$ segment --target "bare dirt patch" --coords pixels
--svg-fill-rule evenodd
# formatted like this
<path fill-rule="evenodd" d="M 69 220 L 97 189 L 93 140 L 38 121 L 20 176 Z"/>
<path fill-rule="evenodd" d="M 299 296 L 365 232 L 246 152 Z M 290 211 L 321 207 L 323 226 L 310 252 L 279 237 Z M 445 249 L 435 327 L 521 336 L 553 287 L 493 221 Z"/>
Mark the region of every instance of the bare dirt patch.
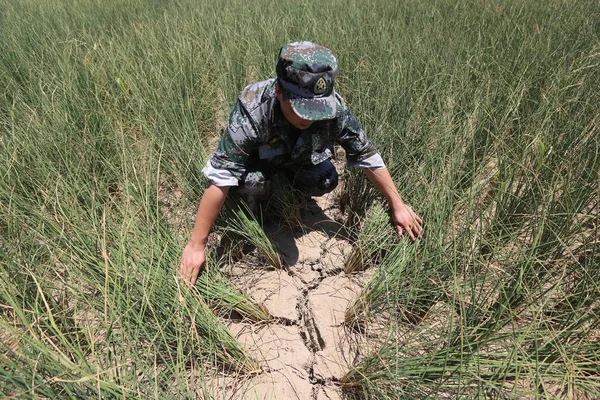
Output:
<path fill-rule="evenodd" d="M 259 265 L 252 256 L 227 266 L 224 271 L 236 286 L 256 301 L 265 305 L 274 318 L 267 323 L 253 324 L 242 321 L 228 321 L 229 329 L 245 346 L 248 351 L 261 365 L 262 372 L 245 380 L 241 389 L 237 387 L 235 393 L 224 385 L 219 392 L 221 397 L 235 399 L 342 399 L 339 381 L 356 359 L 368 351 L 367 337 L 346 328 L 343 324 L 346 309 L 355 298 L 371 275 L 369 271 L 358 274 L 348 275 L 343 272 L 344 262 L 351 249 L 351 244 L 339 220 L 339 212 L 335 203 L 336 194 L 332 193 L 309 202 L 302 211 L 302 226 L 292 229 L 280 226 L 265 226 L 265 232 L 281 252 L 289 267 L 284 270 L 275 270 L 267 265 Z"/>

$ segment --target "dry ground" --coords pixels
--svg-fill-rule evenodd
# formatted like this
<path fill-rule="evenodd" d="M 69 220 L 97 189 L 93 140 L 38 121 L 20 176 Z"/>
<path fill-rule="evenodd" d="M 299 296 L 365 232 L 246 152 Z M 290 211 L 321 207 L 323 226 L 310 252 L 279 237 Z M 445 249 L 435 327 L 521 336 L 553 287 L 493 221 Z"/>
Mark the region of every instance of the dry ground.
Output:
<path fill-rule="evenodd" d="M 335 203 L 338 194 L 334 192 L 308 203 L 303 211 L 302 224 L 294 230 L 280 225 L 266 225 L 264 230 L 281 251 L 289 267 L 285 270 L 275 270 L 249 255 L 242 260 L 228 265 L 224 271 L 237 287 L 256 301 L 265 305 L 274 318 L 272 322 L 261 324 L 233 321 L 228 322 L 229 329 L 246 347 L 252 356 L 261 363 L 262 372 L 242 382 L 232 377 L 219 377 L 214 381 L 218 398 L 243 399 L 341 399 L 339 381 L 356 359 L 367 352 L 369 337 L 349 330 L 343 324 L 346 308 L 357 295 L 370 276 L 370 271 L 349 275 L 343 272 L 344 261 L 351 249 L 351 244 L 343 233 L 342 224 L 337 220 L 339 211 Z"/>

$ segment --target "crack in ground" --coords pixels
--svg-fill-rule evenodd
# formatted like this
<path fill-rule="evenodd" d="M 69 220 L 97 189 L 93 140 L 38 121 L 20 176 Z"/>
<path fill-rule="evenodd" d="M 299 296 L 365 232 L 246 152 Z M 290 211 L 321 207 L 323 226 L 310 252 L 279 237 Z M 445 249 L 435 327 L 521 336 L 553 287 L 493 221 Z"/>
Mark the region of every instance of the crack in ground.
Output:
<path fill-rule="evenodd" d="M 300 349 L 304 344 L 304 355 L 300 364 L 298 359 L 284 360 L 283 367 L 268 365 L 271 361 L 263 360 L 268 364 L 263 366 L 263 375 L 271 380 L 271 374 L 280 374 L 289 369 L 303 370 L 302 374 L 296 374 L 295 379 L 299 378 L 304 382 L 303 398 L 314 400 L 325 398 L 338 398 L 332 390 L 340 387 L 340 381 L 337 376 L 323 375 L 320 364 L 325 348 L 329 351 L 338 351 L 330 347 L 335 345 L 326 341 L 328 331 L 321 332 L 318 324 L 320 316 L 315 317 L 313 308 L 314 304 L 309 299 L 315 291 L 319 292 L 319 288 L 326 279 L 343 274 L 344 252 L 338 254 L 333 252 L 344 239 L 340 237 L 339 241 L 333 241 L 321 242 L 319 254 L 310 253 L 312 258 L 303 257 L 304 261 L 287 266 L 281 270 L 281 273 L 290 277 L 294 283 L 286 281 L 287 286 L 295 286 L 298 293 L 294 298 L 295 305 L 288 303 L 291 313 L 285 316 L 277 316 L 268 321 L 267 325 L 274 326 L 296 327 L 296 341 L 295 348 Z M 301 246 L 296 240 L 297 247 L 300 254 L 308 253 L 311 249 L 310 241 L 306 242 Z M 251 288 L 255 283 L 247 281 L 242 284 L 246 288 Z M 263 343 L 262 335 L 258 344 L 260 348 Z M 277 392 L 276 397 L 281 396 L 284 392 Z M 257 275 L 256 279 L 262 279 L 263 275 Z M 267 351 L 271 352 L 266 341 Z M 279 351 L 279 344 L 274 350 Z M 330 236 L 330 240 L 338 236 Z M 331 252 L 331 258 L 326 258 Z M 282 348 L 284 352 L 289 350 Z"/>
<path fill-rule="evenodd" d="M 285 326 L 297 326 L 299 325 L 298 320 L 295 320 L 283 317 L 273 317 L 272 319 L 268 321 L 269 323 L 273 324 L 277 324 Z"/>
<path fill-rule="evenodd" d="M 317 289 L 326 278 L 339 275 L 344 272 L 343 266 L 327 269 L 319 263 L 308 264 L 312 270 L 318 272 L 318 277 L 314 279 L 310 280 L 305 279 L 301 274 L 296 272 L 291 268 L 286 269 L 287 274 L 292 278 L 296 278 L 303 284 L 302 291 L 302 297 L 298 302 L 296 306 L 298 317 L 294 324 L 300 327 L 299 333 L 306 348 L 312 353 L 309 362 L 305 369 L 308 376 L 308 381 L 312 386 L 311 395 L 310 400 L 317 400 L 322 389 L 333 386 L 340 387 L 340 380 L 335 377 L 324 377 L 315 372 L 316 358 L 317 353 L 325 349 L 326 344 L 316 323 L 313 315 L 311 306 L 308 299 L 309 293 Z M 321 252 L 321 258 L 329 251 L 324 245 Z M 323 392 L 328 399 L 331 397 L 325 392 Z"/>
<path fill-rule="evenodd" d="M 325 342 L 315 322 L 309 302 L 308 298 L 309 292 L 317 288 L 326 277 L 326 275 L 322 273 L 321 269 L 318 269 L 319 275 L 317 279 L 307 282 L 301 279 L 304 284 L 302 291 L 302 299 L 297 303 L 298 319 L 298 324 L 300 328 L 300 335 L 306 348 L 311 352 L 311 356 L 309 363 L 306 367 L 306 371 L 308 375 L 308 382 L 312 385 L 311 396 L 311 400 L 317 400 L 322 387 L 327 383 L 325 379 L 316 375 L 314 369 L 316 362 L 316 353 L 325 348 Z M 290 270 L 288 273 L 292 276 L 297 275 Z"/>
<path fill-rule="evenodd" d="M 298 308 L 299 316 L 300 334 L 306 346 L 313 354 L 324 349 L 325 347 L 325 343 L 317 326 L 316 326 L 312 312 L 308 303 L 308 290 L 304 290 L 302 302 L 299 302 L 297 308 Z"/>

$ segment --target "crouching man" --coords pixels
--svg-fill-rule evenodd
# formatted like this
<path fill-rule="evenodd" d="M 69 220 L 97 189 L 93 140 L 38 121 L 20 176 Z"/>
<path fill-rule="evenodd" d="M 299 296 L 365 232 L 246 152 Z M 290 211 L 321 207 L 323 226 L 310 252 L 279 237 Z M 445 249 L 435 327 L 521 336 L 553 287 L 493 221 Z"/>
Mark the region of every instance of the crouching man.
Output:
<path fill-rule="evenodd" d="M 333 190 L 338 185 L 338 175 L 331 161 L 334 141 L 342 146 L 346 153 L 348 167 L 361 167 L 376 188 L 384 195 L 391 209 L 393 223 L 400 236 L 405 234 L 413 240 L 422 232 L 422 221 L 408 205 L 404 204 L 380 155 L 368 139 L 342 99 L 334 90 L 334 83 L 337 72 L 337 60 L 328 48 L 309 42 L 294 42 L 284 45 L 280 50 L 276 68 L 276 78 L 254 83 L 243 90 L 230 114 L 228 126 L 224 130 L 218 148 L 209 160 L 203 172 L 211 183 L 205 191 L 199 205 L 191 238 L 183 251 L 179 272 L 185 282 L 193 286 L 206 260 L 205 249 L 209 232 L 217 217 L 229 192 L 233 192 L 252 206 L 255 202 L 268 199 L 271 193 L 271 178 L 275 173 L 284 175 L 294 189 L 308 196 L 320 196 Z"/>

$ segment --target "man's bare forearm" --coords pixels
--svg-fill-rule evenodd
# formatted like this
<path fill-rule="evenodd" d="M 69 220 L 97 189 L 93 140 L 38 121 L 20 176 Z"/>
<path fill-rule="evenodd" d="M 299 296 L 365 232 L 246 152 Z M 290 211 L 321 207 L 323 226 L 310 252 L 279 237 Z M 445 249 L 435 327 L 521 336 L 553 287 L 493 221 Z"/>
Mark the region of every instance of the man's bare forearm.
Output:
<path fill-rule="evenodd" d="M 368 178 L 381 194 L 382 193 L 392 209 L 396 209 L 404 204 L 400 195 L 387 168 L 374 169 L 364 168 L 363 169 Z"/>
<path fill-rule="evenodd" d="M 405 204 L 401 198 L 387 168 L 383 168 L 372 170 L 367 168 L 363 168 L 368 178 L 373 184 L 386 198 L 392 210 L 391 215 L 393 224 L 396 228 L 399 235 L 407 234 L 410 239 L 414 240 L 422 234 L 422 220 L 419 216 L 415 214 L 411 207 Z"/>
<path fill-rule="evenodd" d="M 190 240 L 190 244 L 198 246 L 205 247 L 209 233 L 224 203 L 230 187 L 219 187 L 211 184 L 205 191 L 199 205 L 194 226 Z"/>
<path fill-rule="evenodd" d="M 218 187 L 214 185 L 210 185 L 205 191 L 200 202 L 197 213 L 195 223 L 190 240 L 183 251 L 180 265 L 179 274 L 187 285 L 194 285 L 198 276 L 206 261 L 206 251 L 205 251 L 208 235 L 222 207 L 230 187 Z"/>

